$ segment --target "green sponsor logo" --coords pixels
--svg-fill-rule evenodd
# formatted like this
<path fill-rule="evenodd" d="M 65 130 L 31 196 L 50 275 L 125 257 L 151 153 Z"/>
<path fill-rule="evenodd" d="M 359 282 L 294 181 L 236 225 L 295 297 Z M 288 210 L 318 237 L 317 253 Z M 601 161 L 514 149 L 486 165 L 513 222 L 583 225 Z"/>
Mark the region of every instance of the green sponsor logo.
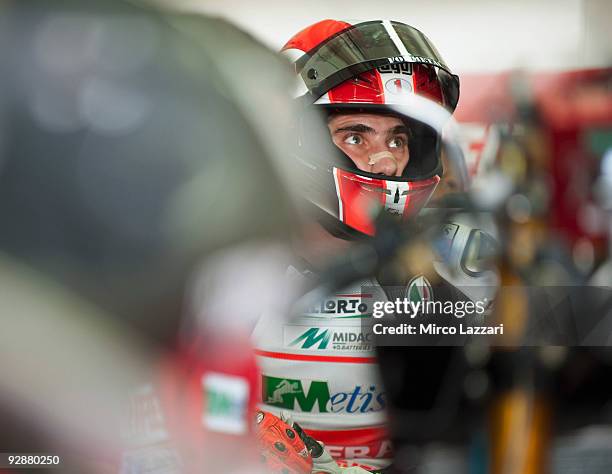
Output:
<path fill-rule="evenodd" d="M 358 327 L 343 327 L 325 328 L 315 327 L 294 329 L 291 325 L 285 328 L 286 334 L 286 339 L 292 342 L 287 343 L 289 347 L 298 347 L 302 349 L 329 350 L 351 350 L 366 351 L 371 349 L 372 338 L 373 334 L 371 332 L 365 333 Z M 296 333 L 300 335 L 294 338 Z"/>
<path fill-rule="evenodd" d="M 209 389 L 205 391 L 205 406 L 207 406 L 207 413 L 217 415 L 229 415 L 235 413 L 238 407 L 235 398 L 226 393 Z"/>
<path fill-rule="evenodd" d="M 300 348 L 306 349 L 310 348 L 314 346 L 318 343 L 318 349 L 326 349 L 330 340 L 331 333 L 326 329 L 319 332 L 319 328 L 314 327 L 307 330 L 290 343 L 291 347 L 302 343 Z"/>
<path fill-rule="evenodd" d="M 311 412 L 316 404 L 320 413 L 327 413 L 330 396 L 329 388 L 326 382 L 320 381 L 311 381 L 308 391 L 305 391 L 301 381 L 292 379 L 263 376 L 262 383 L 262 399 L 266 404 L 291 410 L 299 410 L 305 412 Z"/>
<path fill-rule="evenodd" d="M 386 408 L 386 395 L 375 384 L 369 385 L 355 385 L 344 390 L 331 393 L 327 383 L 323 381 L 311 381 L 306 391 L 302 381 L 285 378 L 272 377 L 263 375 L 262 380 L 262 399 L 265 404 L 289 410 L 311 412 L 316 408 L 319 413 L 345 413 L 350 414 L 378 412 Z"/>
<path fill-rule="evenodd" d="M 203 405 L 202 422 L 205 427 L 214 431 L 233 433 L 245 433 L 248 427 L 246 417 L 246 412 L 248 396 L 248 384 L 246 380 L 240 377 L 226 375 L 211 372 L 206 374 L 202 377 L 203 393 Z"/>

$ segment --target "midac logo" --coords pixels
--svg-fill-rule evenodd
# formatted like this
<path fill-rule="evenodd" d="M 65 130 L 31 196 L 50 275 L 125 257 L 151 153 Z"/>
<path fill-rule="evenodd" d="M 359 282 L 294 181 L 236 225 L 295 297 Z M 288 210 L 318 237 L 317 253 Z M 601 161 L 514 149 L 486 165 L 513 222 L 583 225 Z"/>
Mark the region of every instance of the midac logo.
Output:
<path fill-rule="evenodd" d="M 317 404 L 320 413 L 324 413 L 328 412 L 328 403 L 330 399 L 330 395 L 329 388 L 326 382 L 320 381 L 312 381 L 306 393 L 300 380 L 263 376 L 262 381 L 262 398 L 264 403 L 278 407 L 293 410 L 299 407 L 300 411 L 311 412 Z"/>
<path fill-rule="evenodd" d="M 319 328 L 314 327 L 307 330 L 290 343 L 291 346 L 294 346 L 298 344 L 303 341 L 301 348 L 306 349 L 310 348 L 318 343 L 318 349 L 326 349 L 328 345 L 331 336 L 330 332 L 326 329 L 319 332 Z"/>

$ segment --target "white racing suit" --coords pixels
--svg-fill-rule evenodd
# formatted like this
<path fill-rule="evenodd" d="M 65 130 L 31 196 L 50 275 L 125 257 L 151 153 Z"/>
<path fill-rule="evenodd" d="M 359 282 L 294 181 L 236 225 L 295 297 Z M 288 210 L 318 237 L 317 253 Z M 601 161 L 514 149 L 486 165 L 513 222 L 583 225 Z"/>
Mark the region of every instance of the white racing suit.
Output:
<path fill-rule="evenodd" d="M 254 332 L 254 344 L 262 378 L 262 408 L 279 416 L 281 411 L 285 412 L 311 436 L 324 444 L 331 455 L 343 465 L 359 465 L 369 469 L 383 468 L 390 463 L 393 454 L 386 421 L 387 399 L 379 375 L 371 334 L 361 328 L 361 319 L 369 317 L 366 300 L 388 300 L 383 289 L 374 280 L 358 282 L 289 320 L 280 315 L 266 314 L 259 321 Z M 473 277 L 452 267 L 461 268 L 460 262 L 474 229 L 470 225 L 454 223 L 446 226 L 448 265 L 436 265 L 436 269 L 446 281 L 458 280 L 462 287 L 472 284 L 477 293 L 483 277 Z M 407 295 L 416 289 L 432 290 L 430 284 L 422 277 L 413 279 L 402 293 Z M 292 267 L 288 270 L 289 278 L 308 278 Z M 497 284 L 496 275 L 488 274 L 486 285 Z M 374 294 L 361 294 L 364 288 Z"/>
<path fill-rule="evenodd" d="M 284 321 L 274 315 L 263 315 L 254 332 L 256 353 L 262 375 L 262 408 L 279 416 L 283 410 L 311 436 L 324 444 L 330 454 L 348 465 L 358 464 L 368 468 L 378 468 L 390 463 L 392 451 L 386 428 L 385 393 L 378 375 L 377 363 L 370 334 L 361 332 L 361 319 L 369 316 L 362 300 L 362 286 L 374 286 L 370 280 L 356 284 L 324 301 L 290 321 Z M 294 278 L 300 273 L 293 267 L 288 270 Z M 379 287 L 381 294 L 374 297 L 381 299 L 384 295 Z"/>

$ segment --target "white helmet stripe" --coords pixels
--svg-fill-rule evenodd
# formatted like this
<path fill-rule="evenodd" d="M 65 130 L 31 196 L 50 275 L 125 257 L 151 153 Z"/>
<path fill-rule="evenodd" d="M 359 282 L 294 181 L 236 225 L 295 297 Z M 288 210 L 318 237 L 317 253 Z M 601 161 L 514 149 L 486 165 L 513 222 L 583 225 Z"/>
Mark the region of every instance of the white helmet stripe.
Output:
<path fill-rule="evenodd" d="M 397 33 L 391 24 L 390 20 L 383 20 L 382 23 L 389 35 L 391 39 L 399 51 L 401 55 L 407 57 L 411 57 L 411 55 L 407 50 L 405 46 L 399 37 Z"/>
<path fill-rule="evenodd" d="M 328 92 L 326 93 L 314 102 L 314 104 L 319 104 L 317 105 L 324 104 L 330 104 L 331 102 L 330 97 L 329 99 L 329 94 Z"/>
<path fill-rule="evenodd" d="M 408 196 L 409 186 L 408 182 L 385 180 L 385 189 L 390 192 L 385 194 L 385 209 L 394 211 L 393 214 L 403 215 L 406 205 L 406 201 Z"/>
<path fill-rule="evenodd" d="M 334 167 L 333 169 L 333 173 L 336 192 L 338 200 L 338 217 L 341 222 L 344 222 L 343 209 L 343 205 L 341 197 L 340 192 L 338 177 L 338 168 Z"/>

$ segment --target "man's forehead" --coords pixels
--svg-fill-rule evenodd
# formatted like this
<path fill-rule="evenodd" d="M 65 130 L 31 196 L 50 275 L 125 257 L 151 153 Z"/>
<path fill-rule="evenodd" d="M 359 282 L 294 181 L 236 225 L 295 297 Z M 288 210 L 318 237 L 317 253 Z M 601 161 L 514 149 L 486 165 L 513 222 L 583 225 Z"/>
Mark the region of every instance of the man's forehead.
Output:
<path fill-rule="evenodd" d="M 369 113 L 347 113 L 343 114 L 339 113 L 330 117 L 329 122 L 330 126 L 333 125 L 334 127 L 360 124 L 367 125 L 376 130 L 383 130 L 395 127 L 399 125 L 403 125 L 403 121 L 398 116 Z"/>

